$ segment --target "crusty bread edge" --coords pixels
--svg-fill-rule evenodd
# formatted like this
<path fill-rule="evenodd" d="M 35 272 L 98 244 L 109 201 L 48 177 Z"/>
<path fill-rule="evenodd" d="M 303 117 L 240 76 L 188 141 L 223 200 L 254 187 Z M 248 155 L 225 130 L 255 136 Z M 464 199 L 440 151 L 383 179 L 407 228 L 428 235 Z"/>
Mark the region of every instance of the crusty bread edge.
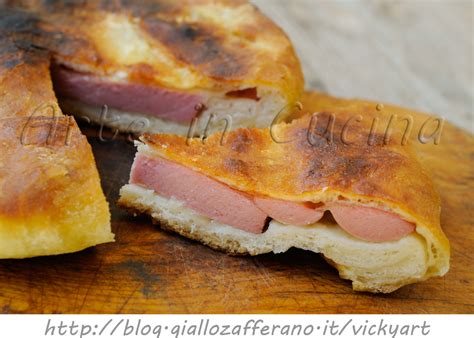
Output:
<path fill-rule="evenodd" d="M 230 255 L 256 255 L 274 251 L 267 248 L 258 248 L 254 250 L 249 250 L 241 245 L 238 241 L 224 234 L 219 236 L 200 229 L 192 222 L 188 224 L 164 217 L 162 211 L 134 200 L 131 194 L 127 190 L 130 185 L 126 185 L 122 190 L 118 205 L 126 209 L 133 215 L 143 214 L 151 216 L 153 222 L 157 224 L 164 230 L 177 233 L 185 237 L 202 243 L 214 249 L 225 252 Z M 394 281 L 392 273 L 392 278 L 389 282 L 379 279 L 373 277 L 374 270 L 363 271 L 363 269 L 346 265 L 336 263 L 331 256 L 324 252 L 320 251 L 314 251 L 322 254 L 325 259 L 338 270 L 341 278 L 351 280 L 353 289 L 357 291 L 366 291 L 374 293 L 389 293 L 394 291 L 405 285 L 425 280 L 433 275 L 429 270 L 428 260 L 426 260 L 422 263 L 419 262 L 420 255 L 426 258 L 426 250 L 425 241 L 417 234 L 411 234 L 420 244 L 414 249 L 423 251 L 422 255 L 418 254 L 418 258 L 413 252 L 413 261 L 416 262 L 417 258 L 419 263 L 410 262 L 406 264 L 419 264 L 421 267 L 415 275 L 407 275 L 398 277 Z M 375 272 L 383 274 L 389 267 L 383 271 L 377 271 Z M 276 252 L 283 252 L 287 249 L 275 251 Z M 400 269 L 403 272 L 404 265 Z M 312 250 L 309 247 L 304 249 Z"/>

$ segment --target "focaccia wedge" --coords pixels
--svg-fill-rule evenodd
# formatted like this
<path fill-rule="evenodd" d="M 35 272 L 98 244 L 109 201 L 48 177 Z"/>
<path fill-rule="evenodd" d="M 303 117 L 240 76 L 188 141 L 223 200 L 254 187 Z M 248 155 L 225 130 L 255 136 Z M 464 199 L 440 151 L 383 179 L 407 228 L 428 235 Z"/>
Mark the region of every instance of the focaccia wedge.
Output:
<path fill-rule="evenodd" d="M 3 11 L 0 15 L 0 259 L 53 255 L 74 252 L 102 243 L 113 241 L 114 237 L 111 231 L 109 209 L 103 193 L 91 148 L 86 139 L 81 133 L 73 118 L 62 114 L 54 94 L 50 74 L 50 54 L 32 44 L 31 34 L 35 20 L 28 16 L 17 16 L 13 22 Z"/>
<path fill-rule="evenodd" d="M 37 20 L 36 28 L 45 33 L 34 41 L 36 45 L 51 52 L 53 63 L 51 68 L 54 86 L 64 111 L 74 114 L 86 120 L 121 130 L 138 133 L 149 132 L 162 132 L 182 134 L 203 134 L 224 123 L 231 128 L 268 126 L 278 112 L 299 99 L 303 89 L 303 78 L 299 62 L 291 43 L 282 30 L 254 6 L 242 0 L 192 1 L 148 0 L 144 1 L 75 1 L 6 0 L 6 6 L 28 12 Z"/>
<path fill-rule="evenodd" d="M 205 139 L 187 139 L 173 135 L 146 135 L 142 137 L 131 173 L 130 182 L 122 188 L 119 204 L 135 213 L 147 213 L 164 228 L 231 254 L 248 254 L 279 253 L 295 247 L 320 253 L 339 270 L 341 278 L 350 279 L 355 290 L 388 293 L 408 284 L 445 274 L 449 268 L 449 243 L 440 226 L 440 198 L 429 175 L 420 164 L 413 148 L 405 139 L 403 130 L 394 129 L 388 135 L 380 126 L 391 117 L 367 105 L 347 105 L 347 109 L 324 105 L 325 110 L 313 110 L 318 104 L 317 96 L 310 93 L 303 98 L 303 108 L 298 119 L 263 129 L 241 129 L 227 133 L 217 133 Z M 374 118 L 380 123 L 377 128 L 372 127 Z"/>

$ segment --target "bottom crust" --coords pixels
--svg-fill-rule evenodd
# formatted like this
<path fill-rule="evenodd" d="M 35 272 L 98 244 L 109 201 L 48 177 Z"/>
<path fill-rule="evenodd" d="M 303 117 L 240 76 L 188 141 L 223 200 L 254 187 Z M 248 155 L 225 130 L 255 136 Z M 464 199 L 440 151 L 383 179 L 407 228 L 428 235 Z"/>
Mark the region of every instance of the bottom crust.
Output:
<path fill-rule="evenodd" d="M 275 253 L 282 253 L 293 247 L 323 254 L 327 261 L 337 268 L 341 277 L 352 281 L 353 288 L 358 291 L 365 291 L 389 293 L 407 284 L 427 279 L 428 261 L 426 243 L 421 236 L 415 233 L 396 241 L 381 243 L 373 243 L 360 240 L 348 234 L 337 225 L 328 221 L 323 221 L 307 226 L 286 225 L 272 220 L 267 230 L 261 234 L 253 234 L 212 220 L 186 207 L 179 201 L 162 197 L 152 191 L 136 185 L 126 185 L 121 190 L 120 205 L 135 213 L 147 214 L 160 224 L 161 228 L 175 232 L 181 235 L 232 255 Z"/>

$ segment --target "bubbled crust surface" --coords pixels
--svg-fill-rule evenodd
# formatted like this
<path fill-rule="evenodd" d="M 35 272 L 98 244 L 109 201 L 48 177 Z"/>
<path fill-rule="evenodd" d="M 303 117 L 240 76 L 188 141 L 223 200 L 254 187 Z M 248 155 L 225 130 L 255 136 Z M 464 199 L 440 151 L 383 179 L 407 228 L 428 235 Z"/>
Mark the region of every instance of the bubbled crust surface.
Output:
<path fill-rule="evenodd" d="M 287 124 L 280 124 L 267 129 L 241 129 L 225 134 L 214 134 L 203 141 L 198 139 L 186 140 L 181 137 L 169 135 L 145 135 L 142 140 L 153 150 L 165 157 L 204 173 L 242 191 L 288 200 L 316 202 L 341 198 L 364 203 L 375 203 L 396 213 L 417 225 L 417 231 L 428 237 L 428 243 L 434 243 L 435 270 L 445 272 L 448 266 L 449 243 L 440 226 L 440 198 L 428 174 L 419 163 L 415 151 L 410 143 L 402 145 L 403 129 L 392 128 L 391 138 L 386 138 L 384 129 L 390 117 L 390 113 L 378 112 L 375 103 L 358 104 L 350 101 L 338 108 L 336 99 L 326 98 L 325 104 L 319 105 L 319 95 L 308 93 L 303 99 L 303 110 L 294 114 L 302 116 Z M 328 134 L 326 128 L 332 116 L 334 120 L 333 132 Z M 378 127 L 370 134 L 374 116 L 378 119 Z M 150 151 L 143 147 L 141 151 Z"/>
<path fill-rule="evenodd" d="M 101 75 L 113 76 L 119 72 L 126 72 L 130 81 L 163 85 L 171 88 L 219 90 L 229 88 L 246 88 L 254 86 L 267 86 L 280 91 L 291 102 L 299 98 L 303 88 L 303 78 L 299 63 L 291 43 L 283 31 L 251 4 L 241 0 L 193 1 L 149 0 L 141 1 L 62 1 L 16 0 L 4 1 L 6 6 L 24 9 L 36 22 L 34 44 L 51 51 L 58 62 L 82 71 L 91 71 Z M 17 18 L 3 19 L 22 23 L 24 14 L 15 14 Z"/>
<path fill-rule="evenodd" d="M 22 20 L 7 23 L 3 12 L 0 17 L 0 76 L 0 258 L 19 258 L 77 251 L 93 245 L 114 240 L 110 228 L 110 216 L 90 146 L 73 119 L 62 115 L 55 98 L 49 73 L 50 55 L 47 51 L 31 43 L 31 35 L 38 23 L 33 17 L 22 14 Z"/>

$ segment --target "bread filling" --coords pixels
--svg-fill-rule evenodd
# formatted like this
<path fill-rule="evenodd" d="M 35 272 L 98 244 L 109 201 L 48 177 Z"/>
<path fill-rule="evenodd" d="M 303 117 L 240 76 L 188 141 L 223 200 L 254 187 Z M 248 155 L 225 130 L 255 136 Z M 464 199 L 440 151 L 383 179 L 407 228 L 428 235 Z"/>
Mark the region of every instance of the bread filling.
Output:
<path fill-rule="evenodd" d="M 352 279 L 355 290 L 378 292 L 391 292 L 403 285 L 425 278 L 428 264 L 425 239 L 415 232 L 397 241 L 378 243 L 369 242 L 355 238 L 325 217 L 314 224 L 305 226 L 287 225 L 274 220 L 270 220 L 268 228 L 264 233 L 257 235 L 209 218 L 188 207 L 182 202 L 174 198 L 167 198 L 159 195 L 151 189 L 147 189 L 139 185 L 127 184 L 121 190 L 120 204 L 137 212 L 148 214 L 159 223 L 163 229 L 171 230 L 191 239 L 197 240 L 216 249 L 220 249 L 232 254 L 246 254 L 257 255 L 271 252 L 282 253 L 293 247 L 323 254 L 339 271 L 342 278 Z"/>
<path fill-rule="evenodd" d="M 323 216 L 326 211 L 330 211 L 338 225 L 348 233 L 357 238 L 371 242 L 383 242 L 394 241 L 406 236 L 415 230 L 415 226 L 390 212 L 371 207 L 355 205 L 340 201 L 322 204 L 302 203 L 251 195 L 234 189 L 203 174 L 174 162 L 158 157 L 152 157 L 139 153 L 135 159 L 130 178 L 130 184 L 136 184 L 153 190 L 160 195 L 169 198 L 173 197 L 182 202 L 188 207 L 205 216 L 223 223 L 245 231 L 257 234 L 263 233 L 269 217 L 284 224 L 299 225 L 309 225 L 318 222 Z"/>
<path fill-rule="evenodd" d="M 202 95 L 167 89 L 149 85 L 119 81 L 105 80 L 94 75 L 74 71 L 61 66 L 56 66 L 52 68 L 52 73 L 55 90 L 60 96 L 70 99 L 78 100 L 90 105 L 101 106 L 106 105 L 110 107 L 126 111 L 131 111 L 182 123 L 190 122 L 193 118 L 197 116 L 203 108 L 203 103 L 205 99 Z"/>
<path fill-rule="evenodd" d="M 75 71 L 63 66 L 56 65 L 52 67 L 52 76 L 56 92 L 63 98 L 71 100 L 77 100 L 89 105 L 102 107 L 103 105 L 126 112 L 135 112 L 184 124 L 188 124 L 206 108 L 211 95 L 202 94 L 169 89 L 156 86 L 136 83 L 130 83 L 123 80 L 117 80 L 103 79 L 95 75 Z M 226 92 L 224 97 L 259 101 L 256 87 Z"/>

